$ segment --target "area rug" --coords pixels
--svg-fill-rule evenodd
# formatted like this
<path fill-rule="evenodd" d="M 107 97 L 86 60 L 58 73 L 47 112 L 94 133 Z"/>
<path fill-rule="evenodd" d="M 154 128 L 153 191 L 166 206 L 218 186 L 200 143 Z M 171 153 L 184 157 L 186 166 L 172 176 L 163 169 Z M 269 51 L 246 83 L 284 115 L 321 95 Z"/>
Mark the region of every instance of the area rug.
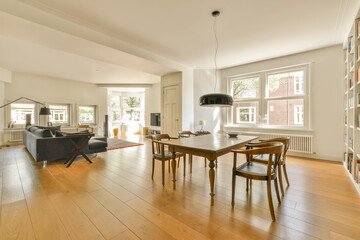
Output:
<path fill-rule="evenodd" d="M 135 146 L 144 145 L 140 143 L 136 143 L 124 140 L 111 138 L 108 138 L 108 145 L 107 150 L 111 150 L 115 149 L 131 147 Z"/>

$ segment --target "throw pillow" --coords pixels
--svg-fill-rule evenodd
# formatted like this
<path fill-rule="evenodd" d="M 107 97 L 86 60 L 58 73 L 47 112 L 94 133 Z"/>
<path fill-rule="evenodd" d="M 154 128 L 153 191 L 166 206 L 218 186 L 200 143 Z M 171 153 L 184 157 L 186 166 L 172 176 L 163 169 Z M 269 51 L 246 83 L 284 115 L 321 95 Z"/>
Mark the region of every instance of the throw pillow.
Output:
<path fill-rule="evenodd" d="M 52 137 L 52 134 L 50 130 L 48 129 L 39 129 L 35 130 L 34 134 L 38 136 L 38 137 L 42 137 L 44 138 L 48 137 Z"/>
<path fill-rule="evenodd" d="M 44 126 L 38 126 L 38 128 L 43 129 L 47 129 L 51 131 L 51 132 L 54 136 L 56 135 L 56 131 L 60 131 L 61 130 L 61 126 L 60 125 L 58 126 L 48 126 L 50 127 Z"/>

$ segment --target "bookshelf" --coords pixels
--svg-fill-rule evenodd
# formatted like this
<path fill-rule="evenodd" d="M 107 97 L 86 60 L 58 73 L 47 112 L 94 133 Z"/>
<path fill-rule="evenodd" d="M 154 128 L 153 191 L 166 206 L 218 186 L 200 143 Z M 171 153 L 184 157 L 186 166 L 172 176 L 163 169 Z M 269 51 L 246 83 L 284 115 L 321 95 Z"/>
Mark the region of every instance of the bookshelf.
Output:
<path fill-rule="evenodd" d="M 344 122 L 343 126 L 344 130 L 344 165 L 355 185 L 358 191 L 360 192 L 360 122 L 360 50 L 360 18 L 356 18 L 348 36 L 344 43 L 344 73 L 343 78 L 345 88 L 344 99 Z"/>

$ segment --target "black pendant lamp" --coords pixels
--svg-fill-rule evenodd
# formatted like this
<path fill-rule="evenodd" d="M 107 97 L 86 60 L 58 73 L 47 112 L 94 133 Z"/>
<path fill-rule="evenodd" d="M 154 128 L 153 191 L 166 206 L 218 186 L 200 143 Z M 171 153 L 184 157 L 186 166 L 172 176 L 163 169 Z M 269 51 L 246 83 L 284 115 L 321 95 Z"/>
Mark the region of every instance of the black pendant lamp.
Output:
<path fill-rule="evenodd" d="M 41 108 L 39 114 L 40 115 L 51 115 L 51 113 L 50 108 L 49 108 L 45 106 Z"/>
<path fill-rule="evenodd" d="M 218 70 L 217 66 L 217 62 L 218 40 L 215 27 L 216 25 L 216 17 L 220 16 L 220 11 L 214 11 L 213 10 L 212 15 L 214 18 L 214 24 L 213 26 L 214 34 L 216 42 L 216 48 L 214 57 L 215 71 L 215 82 L 214 93 L 207 94 L 200 97 L 199 102 L 200 106 L 207 107 L 231 107 L 233 103 L 233 99 L 231 95 L 220 93 L 216 93 L 217 75 Z"/>

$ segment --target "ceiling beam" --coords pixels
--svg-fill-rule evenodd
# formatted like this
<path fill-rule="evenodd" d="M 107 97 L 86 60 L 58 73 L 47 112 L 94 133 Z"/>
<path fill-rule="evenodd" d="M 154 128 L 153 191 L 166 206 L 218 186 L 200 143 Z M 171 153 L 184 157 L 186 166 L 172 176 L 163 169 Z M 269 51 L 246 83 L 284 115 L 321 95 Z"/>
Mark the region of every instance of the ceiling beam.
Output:
<path fill-rule="evenodd" d="M 152 84 L 97 84 L 98 87 L 111 88 L 151 88 L 152 86 Z"/>

